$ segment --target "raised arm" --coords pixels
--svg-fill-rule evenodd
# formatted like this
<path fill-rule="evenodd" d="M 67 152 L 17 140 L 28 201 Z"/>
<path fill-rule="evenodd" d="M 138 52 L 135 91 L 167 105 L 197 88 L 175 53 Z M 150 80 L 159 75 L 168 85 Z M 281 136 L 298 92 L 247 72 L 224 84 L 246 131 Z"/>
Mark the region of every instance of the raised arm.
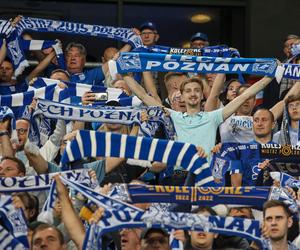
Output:
<path fill-rule="evenodd" d="M 212 111 L 220 107 L 220 101 L 219 96 L 224 86 L 225 78 L 225 74 L 217 74 L 217 75 L 214 81 L 212 88 L 205 104 L 205 106 L 204 108 L 206 112 Z"/>
<path fill-rule="evenodd" d="M 6 44 L 6 40 L 4 38 L 3 41 L 0 51 L 0 63 L 1 65 L 4 60 L 6 56 L 7 50 Z"/>
<path fill-rule="evenodd" d="M 147 71 L 142 73 L 143 74 L 144 84 L 146 89 L 148 93 L 158 101 L 161 102 L 161 100 L 159 96 L 158 95 L 156 87 L 153 80 L 153 76 L 152 76 L 151 72 Z"/>
<path fill-rule="evenodd" d="M 39 152 L 39 148 L 31 143 L 27 141 L 24 148 L 24 151 L 29 161 L 30 166 L 32 166 L 38 174 L 43 174 L 48 173 L 48 163 L 42 156 Z"/>
<path fill-rule="evenodd" d="M 241 95 L 237 97 L 226 105 L 223 110 L 223 113 L 222 113 L 224 121 L 226 119 L 234 113 L 246 100 L 254 96 L 260 91 L 266 87 L 272 80 L 273 78 L 265 76 L 265 77 L 258 81 L 250 87 L 244 91 Z"/>
<path fill-rule="evenodd" d="M 10 122 L 10 119 L 7 119 L 7 120 L 0 122 L 0 141 L 2 157 L 8 156 L 10 157 L 14 157 L 14 152 L 11 141 L 10 140 L 9 134 L 8 130 Z"/>
<path fill-rule="evenodd" d="M 61 181 L 59 175 L 55 176 L 57 193 L 60 201 L 62 214 L 62 220 L 68 232 L 70 237 L 74 242 L 78 248 L 78 249 L 82 249 L 85 236 L 85 230 L 83 225 L 73 206 L 68 194 L 68 192 L 66 188 Z"/>
<path fill-rule="evenodd" d="M 135 81 L 132 77 L 127 75 L 123 75 L 123 78 L 133 93 L 145 103 L 146 105 L 151 106 L 158 106 L 162 107 L 163 106 L 161 102 L 152 97 L 148 95 L 143 87 Z"/>
<path fill-rule="evenodd" d="M 33 79 L 35 77 L 37 77 L 47 68 L 51 61 L 55 56 L 55 51 L 53 51 L 45 57 L 33 70 L 27 77 L 28 82 L 29 81 Z"/>
<path fill-rule="evenodd" d="M 296 81 L 293 86 L 288 92 L 284 98 L 284 99 L 275 104 L 270 110 L 273 113 L 275 121 L 280 117 L 282 116 L 285 104 L 285 101 L 289 96 L 294 95 L 299 95 L 300 93 L 300 81 Z"/>

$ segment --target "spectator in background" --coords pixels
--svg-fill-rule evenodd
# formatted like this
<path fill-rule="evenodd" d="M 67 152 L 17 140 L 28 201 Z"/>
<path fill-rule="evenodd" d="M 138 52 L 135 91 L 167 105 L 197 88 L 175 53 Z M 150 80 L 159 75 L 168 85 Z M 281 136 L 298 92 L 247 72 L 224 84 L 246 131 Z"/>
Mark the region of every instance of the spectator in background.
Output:
<path fill-rule="evenodd" d="M 189 78 L 187 76 L 185 73 L 175 72 L 168 72 L 164 77 L 164 81 L 167 92 L 167 99 L 166 97 L 163 101 L 163 105 L 168 108 L 172 107 L 171 106 L 172 97 L 174 93 L 180 90 L 180 86 L 183 81 Z"/>
<path fill-rule="evenodd" d="M 274 140 L 276 143 L 283 144 L 299 145 L 300 144 L 299 137 L 299 132 L 300 110 L 300 95 L 294 95 L 290 96 L 285 100 L 286 108 L 281 130 L 277 132 L 274 136 Z"/>
<path fill-rule="evenodd" d="M 299 39 L 300 39 L 300 37 L 297 35 L 295 35 L 291 34 L 287 36 L 284 41 L 283 51 L 286 57 L 285 61 L 286 61 L 292 57 L 291 48 L 294 43 Z"/>
<path fill-rule="evenodd" d="M 187 242 L 187 244 L 184 249 L 187 250 L 212 250 L 213 248 L 214 241 L 218 236 L 218 234 L 206 232 L 195 231 L 191 231 L 189 232 L 190 238 Z M 192 213 L 196 214 L 205 215 L 203 216 L 217 215 L 215 211 L 210 207 L 204 206 L 202 206 L 192 211 Z"/>
<path fill-rule="evenodd" d="M 10 177 L 25 176 L 26 172 L 25 166 L 22 161 L 17 158 L 13 157 L 4 157 L 1 159 L 0 168 L 0 177 Z"/>
<path fill-rule="evenodd" d="M 67 45 L 67 46 L 65 50 L 66 64 L 67 70 L 69 74 L 70 72 L 70 80 L 71 82 L 91 84 L 92 85 L 103 85 L 103 81 L 105 77 L 101 66 L 101 69 L 100 67 L 88 70 L 84 70 L 84 67 L 86 62 L 86 58 L 87 54 L 86 49 L 83 45 L 79 43 L 72 42 Z"/>
<path fill-rule="evenodd" d="M 32 238 L 32 248 L 33 250 L 46 249 L 50 249 L 63 250 L 67 249 L 67 246 L 64 240 L 64 238 L 62 232 L 60 231 L 54 226 L 46 224 L 41 224 L 33 231 Z"/>
<path fill-rule="evenodd" d="M 157 31 L 156 24 L 152 22 L 148 21 L 146 21 L 140 25 L 141 38 L 144 45 L 148 47 L 155 45 L 157 41 L 158 41 L 160 36 L 159 35 Z"/>
<path fill-rule="evenodd" d="M 169 241 L 169 234 L 163 229 L 155 228 L 152 228 L 148 229 L 144 229 L 141 234 L 141 250 L 150 250 L 154 249 L 165 250 L 170 250 Z"/>
<path fill-rule="evenodd" d="M 286 57 L 284 61 L 282 62 L 288 62 L 292 57 L 291 49 L 292 45 L 300 39 L 300 37 L 296 35 L 290 34 L 285 38 L 283 47 L 283 51 Z M 290 89 L 292 87 L 295 82 L 295 81 L 291 79 L 283 78 L 280 83 L 279 96 L 280 99 L 283 99 L 289 88 Z"/>
<path fill-rule="evenodd" d="M 191 48 L 202 48 L 210 45 L 209 44 L 209 43 L 207 34 L 199 32 L 198 32 L 192 36 L 190 40 L 191 44 Z"/>

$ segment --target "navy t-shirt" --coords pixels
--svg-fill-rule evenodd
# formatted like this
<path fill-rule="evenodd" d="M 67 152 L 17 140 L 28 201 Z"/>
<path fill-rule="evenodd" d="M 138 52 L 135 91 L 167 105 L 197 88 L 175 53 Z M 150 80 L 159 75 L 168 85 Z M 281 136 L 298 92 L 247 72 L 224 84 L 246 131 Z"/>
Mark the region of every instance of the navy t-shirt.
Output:
<path fill-rule="evenodd" d="M 256 184 L 257 179 L 258 175 L 261 170 L 258 166 L 267 158 L 261 158 L 260 153 L 258 150 L 242 150 L 244 151 L 240 151 L 240 153 L 239 160 L 235 160 L 231 161 L 231 169 L 230 174 L 238 173 L 242 174 L 242 186 L 255 186 Z M 259 144 L 258 142 L 254 140 L 254 141 L 248 143 L 251 144 L 255 144 L 253 143 Z M 271 141 L 267 143 L 273 143 L 275 142 Z"/>

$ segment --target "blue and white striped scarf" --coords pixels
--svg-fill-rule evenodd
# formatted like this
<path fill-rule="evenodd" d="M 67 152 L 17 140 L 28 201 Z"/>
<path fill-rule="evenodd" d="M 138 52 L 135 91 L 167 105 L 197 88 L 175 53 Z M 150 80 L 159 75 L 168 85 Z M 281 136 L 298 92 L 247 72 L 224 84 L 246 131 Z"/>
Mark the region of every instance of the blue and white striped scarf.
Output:
<path fill-rule="evenodd" d="M 109 68 L 111 76 L 114 78 L 117 73 L 138 72 L 149 71 L 170 72 L 168 71 L 181 72 L 207 73 L 244 74 L 264 75 L 272 77 L 276 76 L 278 82 L 281 80 L 284 68 L 280 66 L 277 67 L 277 63 L 275 59 L 265 58 L 230 58 L 212 57 L 181 55 L 146 53 L 138 53 L 128 52 L 126 53 L 121 53 L 119 58 L 116 61 L 112 60 L 109 61 Z"/>
<path fill-rule="evenodd" d="M 0 106 L 17 107 L 21 106 L 25 106 L 31 104 L 33 98 L 37 98 L 60 102 L 69 98 L 75 96 L 81 97 L 84 93 L 89 91 L 106 93 L 108 94 L 108 98 L 107 102 L 112 101 L 117 101 L 123 106 L 137 106 L 141 104 L 141 101 L 136 97 L 128 97 L 122 90 L 114 88 L 108 88 L 101 86 L 96 86 L 85 84 L 67 82 L 63 82 L 69 87 L 62 90 L 57 84 L 61 81 L 44 78 L 37 78 L 32 86 L 29 87 L 27 92 L 20 93 L 9 95 L 4 95 L 0 96 Z"/>
<path fill-rule="evenodd" d="M 119 27 L 105 26 L 89 24 L 78 23 L 65 21 L 45 19 L 28 17 L 22 17 L 21 21 L 15 26 L 18 31 L 19 35 L 24 31 L 48 32 L 61 33 L 76 35 L 80 35 L 97 37 L 101 37 L 119 40 L 120 41 L 131 44 L 134 48 L 143 46 L 142 39 L 131 30 L 133 29 Z"/>
<path fill-rule="evenodd" d="M 47 118 L 88 122 L 114 123 L 128 125 L 138 124 L 145 135 L 149 136 L 153 136 L 158 126 L 153 126 L 156 124 L 160 124 L 164 126 L 168 139 L 174 139 L 175 135 L 175 129 L 171 120 L 160 107 L 152 106 L 154 107 L 143 107 L 139 108 L 135 107 L 120 107 L 100 106 L 96 107 L 84 106 L 78 106 L 39 99 L 37 103 L 34 115 L 42 115 Z M 144 111 L 148 116 L 148 121 L 141 121 L 141 115 Z"/>
<path fill-rule="evenodd" d="M 37 50 L 47 49 L 48 48 L 53 47 L 57 57 L 59 67 L 65 70 L 65 63 L 63 53 L 58 41 L 40 40 L 26 40 L 22 38 L 15 27 L 13 27 L 9 21 L 1 20 L 0 27 L 0 33 L 7 41 L 7 52 L 9 58 L 10 58 L 15 70 L 14 75 L 16 76 L 20 75 L 23 71 L 29 64 L 25 57 L 25 51 L 28 50 L 32 51 Z M 0 41 L 0 46 L 2 46 L 2 41 Z"/>
<path fill-rule="evenodd" d="M 22 73 L 25 67 L 30 66 L 24 56 L 24 50 L 28 49 L 31 50 L 39 48 L 42 49 L 48 48 L 47 41 L 40 42 L 33 40 L 28 42 L 21 37 L 21 34 L 25 31 L 48 32 L 62 33 L 79 35 L 94 36 L 114 39 L 129 43 L 135 48 L 143 46 L 140 36 L 136 35 L 131 29 L 125 28 L 119 28 L 107 26 L 94 25 L 70 22 L 27 17 L 23 17 L 17 24 L 16 27 L 12 27 L 11 23 L 5 20 L 0 20 L 0 28 L 2 28 L 2 34 L 6 35 L 7 39 L 8 54 L 12 60 L 15 68 L 15 74 L 16 76 Z M 52 45 L 57 55 L 58 61 L 60 68 L 66 68 L 62 51 L 56 46 Z M 38 44 L 41 46 L 34 46 Z"/>
<path fill-rule="evenodd" d="M 107 93 L 107 101 L 99 102 L 95 103 L 94 106 L 101 105 L 105 105 L 105 103 L 112 101 L 116 101 L 120 103 L 121 106 L 138 106 L 142 104 L 141 100 L 135 96 L 129 96 L 124 92 L 120 89 L 114 88 L 107 88 L 103 86 L 98 86 L 86 84 L 69 82 L 63 81 L 64 84 L 68 87 L 64 89 L 60 95 L 60 100 L 64 100 L 74 96 L 82 97 L 85 93 L 89 91 L 97 93 Z M 52 86 L 52 85 L 56 86 L 62 81 L 45 78 L 35 78 L 32 85 L 28 88 L 30 90 L 47 86 Z M 45 97 L 40 99 L 46 99 Z M 50 100 L 52 99 L 47 99 Z M 55 101 L 57 100 L 52 100 Z"/>
<path fill-rule="evenodd" d="M 197 153 L 197 149 L 195 145 L 180 142 L 148 138 L 146 137 L 137 137 L 120 134 L 109 133 L 82 130 L 77 133 L 76 138 L 67 145 L 61 160 L 62 164 L 87 157 L 94 157 L 98 156 L 109 157 L 117 157 L 161 162 L 173 166 L 180 166 L 196 175 L 196 183 L 202 183 L 206 186 L 215 186 L 209 167 L 205 158 L 200 158 Z"/>
<path fill-rule="evenodd" d="M 21 209 L 16 209 L 12 202 L 11 196 L 1 195 L 0 198 L 0 249 L 29 249 L 29 244 L 27 238 L 27 225 L 25 217 Z"/>

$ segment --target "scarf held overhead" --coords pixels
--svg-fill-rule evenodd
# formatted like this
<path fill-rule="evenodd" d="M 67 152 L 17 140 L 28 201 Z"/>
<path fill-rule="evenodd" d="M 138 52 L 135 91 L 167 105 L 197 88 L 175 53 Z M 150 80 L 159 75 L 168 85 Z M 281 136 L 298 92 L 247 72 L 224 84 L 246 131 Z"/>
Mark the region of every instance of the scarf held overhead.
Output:
<path fill-rule="evenodd" d="M 283 72 L 283 67 L 277 67 L 277 63 L 275 59 L 265 58 L 237 58 L 203 57 L 184 55 L 158 54 L 154 53 L 136 53 L 129 52 L 125 53 L 121 53 L 119 58 L 116 61 L 112 60 L 109 61 L 109 68 L 111 76 L 114 77 L 118 73 L 152 71 L 167 72 L 171 71 L 178 72 L 211 73 L 240 74 L 245 74 L 264 75 L 272 77 L 276 76 L 277 80 L 281 79 Z"/>
<path fill-rule="evenodd" d="M 155 130 L 153 131 L 151 124 L 156 123 L 162 124 L 164 127 L 169 139 L 174 138 L 175 134 L 175 130 L 173 126 L 172 120 L 165 113 L 160 107 L 143 107 L 139 108 L 135 107 L 119 107 L 101 106 L 97 107 L 83 106 L 78 106 L 66 104 L 44 100 L 39 99 L 37 103 L 37 107 L 34 115 L 42 115 L 48 118 L 79 121 L 90 122 L 115 123 L 121 124 L 128 125 L 138 124 L 144 134 L 148 136 L 152 136 L 155 132 Z M 141 118 L 142 112 L 146 113 L 148 117 L 148 121 L 142 121 Z"/>
<path fill-rule="evenodd" d="M 140 36 L 136 35 L 131 29 L 118 27 L 106 26 L 87 24 L 65 21 L 53 20 L 37 18 L 27 17 L 22 17 L 21 21 L 17 24 L 16 28 L 20 34 L 24 31 L 49 32 L 61 33 L 82 35 L 89 36 L 109 38 L 118 40 L 126 43 L 130 43 L 134 48 L 143 46 Z"/>
<path fill-rule="evenodd" d="M 0 193 L 5 193 L 24 192 L 35 191 L 46 190 L 50 189 L 51 184 L 53 175 L 54 176 L 59 173 L 52 173 L 50 174 L 44 174 L 31 176 L 17 177 L 0 177 Z M 89 176 L 87 170 L 83 169 L 79 170 L 61 172 L 61 175 L 68 179 L 73 180 L 79 183 L 82 183 L 88 186 L 94 187 L 97 184 Z"/>
<path fill-rule="evenodd" d="M 116 190 L 117 194 L 113 195 L 122 201 L 122 197 L 128 199 L 127 202 L 136 203 L 182 203 L 196 205 L 201 205 L 212 206 L 220 204 L 255 206 L 262 208 L 264 203 L 265 202 L 270 199 L 282 200 L 290 206 L 297 207 L 296 203 L 285 189 L 274 187 L 199 187 L 177 186 L 148 186 L 136 184 L 120 184 Z"/>
<path fill-rule="evenodd" d="M 211 177 L 211 173 L 205 158 L 200 158 L 198 155 L 196 146 L 191 144 L 173 141 L 154 139 L 143 137 L 137 137 L 120 134 L 109 133 L 81 130 L 77 134 L 75 139 L 68 144 L 61 160 L 63 164 L 89 156 L 92 157 L 100 156 L 107 157 L 117 157 L 153 161 L 157 161 L 171 165 L 181 166 L 186 170 L 190 171 L 196 175 L 196 183 L 199 182 L 204 183 L 208 186 L 214 186 L 213 178 Z"/>
<path fill-rule="evenodd" d="M 106 208 L 104 215 L 97 224 L 93 224 L 88 228 L 85 239 L 83 249 L 101 249 L 101 236 L 106 233 L 124 228 L 145 227 L 145 226 L 158 228 L 163 227 L 170 231 L 170 230 L 175 229 L 192 230 L 217 233 L 221 233 L 240 236 L 248 239 L 257 241 L 265 247 L 267 246 L 267 242 L 262 239 L 259 221 L 233 217 L 205 216 L 203 215 L 187 213 L 181 213 L 163 212 L 155 210 L 144 212 L 137 208 L 118 200 L 113 199 L 100 194 L 71 180 L 67 180 L 63 177 L 60 177 L 62 181 L 71 188 L 81 193 L 86 197 L 94 202 L 99 206 Z"/>

